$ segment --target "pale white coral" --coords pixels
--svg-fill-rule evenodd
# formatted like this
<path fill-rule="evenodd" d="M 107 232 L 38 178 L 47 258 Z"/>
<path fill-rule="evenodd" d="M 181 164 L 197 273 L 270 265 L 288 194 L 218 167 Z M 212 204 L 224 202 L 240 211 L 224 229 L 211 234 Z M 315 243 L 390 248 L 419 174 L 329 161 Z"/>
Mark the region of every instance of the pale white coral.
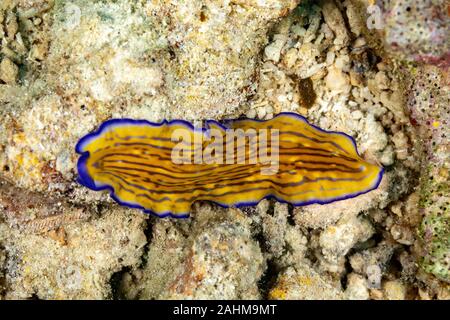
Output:
<path fill-rule="evenodd" d="M 50 51 L 49 61 L 51 68 L 57 65 L 61 56 L 69 56 L 67 64 L 71 74 L 79 77 L 80 83 L 94 98 L 103 102 L 107 102 L 121 95 L 130 94 L 141 95 L 148 94 L 153 95 L 163 83 L 163 77 L 159 66 L 151 61 L 151 55 L 167 46 L 167 39 L 159 35 L 157 30 L 148 27 L 156 22 L 143 14 L 141 8 L 135 8 L 135 13 L 131 13 L 132 6 L 124 1 L 114 3 L 102 4 L 88 3 L 83 0 L 79 0 L 70 4 L 80 9 L 80 17 L 76 25 L 68 29 L 65 17 L 66 7 L 56 9 L 56 22 L 51 31 L 57 41 L 53 41 Z"/>
<path fill-rule="evenodd" d="M 405 300 L 406 294 L 406 288 L 400 281 L 396 280 L 390 280 L 392 281 L 387 281 L 383 283 L 383 287 L 384 295 L 385 299 L 390 300 Z"/>
<path fill-rule="evenodd" d="M 146 241 L 143 231 L 145 216 L 122 208 L 117 208 L 105 212 L 101 218 L 91 221 L 71 225 L 64 228 L 62 237 L 56 237 L 49 233 L 38 235 L 24 234 L 16 230 L 9 229 L 5 224 L 0 224 L 0 239 L 7 252 L 15 259 L 8 259 L 7 282 L 9 289 L 6 297 L 24 299 L 36 295 L 42 299 L 104 299 L 111 296 L 111 288 L 109 282 L 111 275 L 123 267 L 138 264 Z"/>
<path fill-rule="evenodd" d="M 346 93 L 350 92 L 351 88 L 350 83 L 350 77 L 339 68 L 337 67 L 335 68 L 330 68 L 327 75 L 325 79 L 327 87 L 331 90 L 336 93 Z"/>

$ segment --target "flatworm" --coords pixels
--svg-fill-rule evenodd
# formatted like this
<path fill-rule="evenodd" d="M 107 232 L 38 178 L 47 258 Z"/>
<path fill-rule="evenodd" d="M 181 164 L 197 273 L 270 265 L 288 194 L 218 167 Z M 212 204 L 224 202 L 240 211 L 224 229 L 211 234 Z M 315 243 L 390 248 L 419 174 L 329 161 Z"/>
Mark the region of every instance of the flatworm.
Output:
<path fill-rule="evenodd" d="M 281 113 L 270 120 L 262 121 L 247 119 L 229 120 L 222 123 L 211 120 L 206 121 L 200 129 L 183 120 L 163 121 L 157 124 L 144 120 L 114 119 L 104 122 L 98 130 L 81 138 L 76 147 L 76 152 L 81 154 L 77 166 L 79 175 L 78 180 L 81 184 L 93 190 L 109 190 L 112 198 L 122 205 L 140 209 L 158 216 L 187 217 L 193 202 L 200 200 L 212 201 L 224 207 L 254 205 L 266 197 L 297 206 L 316 203 L 323 204 L 354 197 L 377 188 L 383 176 L 383 168 L 367 162 L 359 155 L 353 138 L 345 133 L 326 131 L 308 123 L 306 119 L 294 113 Z"/>

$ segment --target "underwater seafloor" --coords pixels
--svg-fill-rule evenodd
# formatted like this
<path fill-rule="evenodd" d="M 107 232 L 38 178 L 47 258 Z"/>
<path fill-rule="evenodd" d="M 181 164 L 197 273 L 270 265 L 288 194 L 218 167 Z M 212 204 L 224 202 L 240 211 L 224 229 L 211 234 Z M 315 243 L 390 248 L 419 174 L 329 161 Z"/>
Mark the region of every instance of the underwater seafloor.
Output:
<path fill-rule="evenodd" d="M 179 0 L 0 0 L 0 299 L 11 299 L 450 299 L 449 120 L 449 8 L 446 0 L 344 0 Z M 110 118 L 135 118 L 158 122 L 164 119 L 198 120 L 240 118 L 269 119 L 281 112 L 296 112 L 323 129 L 345 132 L 355 138 L 361 156 L 387 170 L 378 189 L 355 198 L 329 204 L 294 207 L 268 199 L 253 207 L 224 209 L 207 202 L 194 203 L 189 219 L 161 219 L 116 204 L 106 192 L 94 192 L 77 183 L 75 143 Z"/>

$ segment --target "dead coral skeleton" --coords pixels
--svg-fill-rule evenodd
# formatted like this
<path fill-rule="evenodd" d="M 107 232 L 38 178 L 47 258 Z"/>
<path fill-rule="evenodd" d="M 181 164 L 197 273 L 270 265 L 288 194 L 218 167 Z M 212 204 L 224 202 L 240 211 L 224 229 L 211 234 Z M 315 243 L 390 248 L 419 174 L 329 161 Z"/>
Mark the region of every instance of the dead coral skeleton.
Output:
<path fill-rule="evenodd" d="M 34 6 L 28 7 L 22 7 L 13 2 L 0 5 L 0 84 L 15 85 L 19 80 L 19 70 L 26 66 L 29 71 L 37 68 L 40 62 L 45 59 L 48 50 L 49 40 L 45 35 L 50 23 L 50 17 L 47 13 L 54 5 L 54 0 L 50 0 L 42 3 L 38 3 Z"/>

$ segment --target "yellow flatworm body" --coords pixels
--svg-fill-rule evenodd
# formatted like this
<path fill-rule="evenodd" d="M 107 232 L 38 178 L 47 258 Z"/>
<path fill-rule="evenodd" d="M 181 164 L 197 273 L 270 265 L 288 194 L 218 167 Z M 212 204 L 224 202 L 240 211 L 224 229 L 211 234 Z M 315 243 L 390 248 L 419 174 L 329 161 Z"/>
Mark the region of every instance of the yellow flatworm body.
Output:
<path fill-rule="evenodd" d="M 112 197 L 121 204 L 161 216 L 186 217 L 189 213 L 192 203 L 198 200 L 212 201 L 224 207 L 253 205 L 265 198 L 272 198 L 298 206 L 316 203 L 323 204 L 354 197 L 377 188 L 383 175 L 383 168 L 367 162 L 359 156 L 354 140 L 344 133 L 326 131 L 310 124 L 302 117 L 293 113 L 282 113 L 270 120 L 262 121 L 248 119 L 232 120 L 221 123 L 214 121 L 206 121 L 203 128 L 197 130 L 188 122 L 180 120 L 153 123 L 143 120 L 115 119 L 104 122 L 98 130 L 83 137 L 76 146 L 76 151 L 81 155 L 78 162 L 79 182 L 92 190 L 109 190 Z"/>

